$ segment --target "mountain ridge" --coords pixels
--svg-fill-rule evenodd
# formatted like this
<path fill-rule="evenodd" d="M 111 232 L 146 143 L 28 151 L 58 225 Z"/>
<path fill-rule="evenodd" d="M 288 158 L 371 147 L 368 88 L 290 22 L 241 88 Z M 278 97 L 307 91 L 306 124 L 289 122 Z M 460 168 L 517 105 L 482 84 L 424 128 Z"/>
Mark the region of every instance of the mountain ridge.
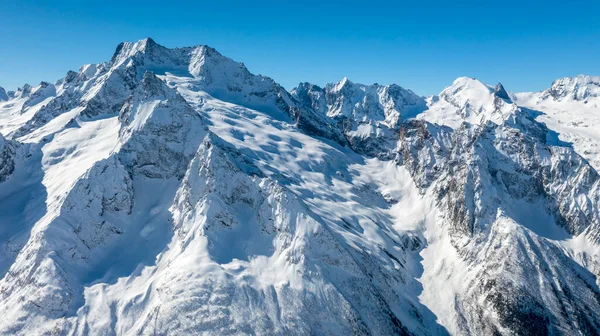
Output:
<path fill-rule="evenodd" d="M 469 335 L 490 334 L 600 334 L 600 185 L 590 121 L 595 112 L 595 77 L 556 80 L 551 89 L 537 93 L 510 93 L 499 83 L 494 87 L 464 76 L 429 100 L 397 85 L 361 85 L 346 79 L 321 87 L 303 82 L 289 92 L 268 77 L 251 74 L 246 67 L 205 46 L 168 49 L 149 39 L 120 44 L 109 62 L 86 65 L 56 82 L 24 87 L 0 103 L 0 203 L 0 247 L 3 253 L 0 284 L 0 334 L 75 334 L 90 333 L 135 334 L 179 334 L 184 333 Z M 580 126 L 558 127 L 567 115 L 581 121 Z"/>

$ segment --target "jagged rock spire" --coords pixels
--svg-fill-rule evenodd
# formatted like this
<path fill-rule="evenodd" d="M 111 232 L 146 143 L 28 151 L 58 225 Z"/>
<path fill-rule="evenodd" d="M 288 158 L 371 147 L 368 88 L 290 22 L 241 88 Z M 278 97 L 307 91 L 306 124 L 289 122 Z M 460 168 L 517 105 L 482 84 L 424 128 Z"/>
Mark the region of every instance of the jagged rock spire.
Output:
<path fill-rule="evenodd" d="M 496 85 L 494 94 L 498 97 L 503 99 L 510 100 L 512 100 L 511 99 L 508 93 L 500 82 Z"/>
<path fill-rule="evenodd" d="M 0 87 L 0 101 L 7 101 L 9 97 L 8 96 L 4 88 Z"/>

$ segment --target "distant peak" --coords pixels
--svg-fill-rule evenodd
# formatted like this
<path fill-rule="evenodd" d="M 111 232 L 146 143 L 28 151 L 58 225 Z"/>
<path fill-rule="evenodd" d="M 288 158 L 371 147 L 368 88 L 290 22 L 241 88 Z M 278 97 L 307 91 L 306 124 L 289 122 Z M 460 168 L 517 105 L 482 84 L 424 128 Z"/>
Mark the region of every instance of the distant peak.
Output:
<path fill-rule="evenodd" d="M 304 91 L 302 90 L 309 91 L 324 91 L 322 90 L 324 89 L 317 85 L 309 83 L 310 82 L 300 82 L 296 88 L 292 89 L 292 91 Z"/>
<path fill-rule="evenodd" d="M 165 50 L 169 49 L 157 43 L 151 38 L 148 37 L 139 41 L 135 44 L 139 46 L 138 48 L 144 52 L 147 53 L 151 53 L 155 51 L 161 50 Z"/>
<path fill-rule="evenodd" d="M 27 84 L 24 84 L 23 87 L 17 89 L 17 92 L 19 92 L 21 96 L 25 96 L 30 94 L 32 89 L 31 85 Z"/>
<path fill-rule="evenodd" d="M 508 93 L 500 82 L 496 85 L 494 94 L 498 97 L 507 100 L 511 100 L 511 99 Z"/>
<path fill-rule="evenodd" d="M 516 106 L 501 83 L 499 83 L 495 86 L 489 86 L 474 78 L 465 77 L 461 77 L 456 79 L 452 85 L 444 89 L 438 97 L 433 97 L 429 99 L 430 110 L 429 117 L 436 120 L 436 122 L 457 127 L 465 121 L 476 124 L 483 124 L 488 121 L 498 124 L 514 113 Z"/>
<path fill-rule="evenodd" d="M 347 77 L 343 77 L 342 80 L 341 80 L 333 86 L 333 88 L 335 91 L 339 91 L 345 88 L 347 88 L 353 86 L 354 83 L 350 81 Z"/>
<path fill-rule="evenodd" d="M 205 45 L 199 45 L 192 47 L 172 48 L 168 48 L 158 44 L 151 39 L 147 38 L 134 43 L 130 42 L 125 42 L 119 45 L 110 63 L 110 67 L 133 66 L 138 68 L 140 76 L 147 69 L 158 71 L 160 69 L 177 69 L 181 71 L 188 71 L 191 75 L 209 78 L 222 76 L 221 72 L 240 71 L 243 73 L 247 71 L 243 63 L 236 62 L 224 56 L 213 48 Z"/>
<path fill-rule="evenodd" d="M 162 46 L 155 42 L 152 38 L 148 37 L 140 40 L 136 42 L 124 42 L 121 44 L 128 44 L 136 46 L 138 50 L 146 50 L 146 48 L 158 47 L 162 47 Z"/>
<path fill-rule="evenodd" d="M 477 79 L 473 77 L 459 77 L 453 82 L 451 86 L 445 88 L 440 94 L 441 97 L 447 96 L 464 95 L 492 95 L 495 91 L 494 87 L 489 86 Z"/>
<path fill-rule="evenodd" d="M 151 37 L 147 37 L 147 38 L 141 40 L 139 41 L 146 44 L 144 45 L 158 45 Z"/>
<path fill-rule="evenodd" d="M 453 86 L 457 86 L 476 85 L 481 85 L 485 86 L 485 84 L 476 78 L 474 77 L 459 77 L 453 81 L 452 87 Z"/>
<path fill-rule="evenodd" d="M 579 101 L 583 101 L 590 97 L 600 97 L 600 76 L 579 75 L 574 77 L 568 77 L 560 78 L 554 81 L 553 82 L 551 88 L 546 91 L 551 96 L 555 99 L 559 99 L 568 98 Z"/>
<path fill-rule="evenodd" d="M 575 85 L 600 85 L 600 76 L 593 76 L 581 74 L 573 77 L 565 77 L 554 80 L 552 84 L 553 87 L 556 86 L 568 84 Z"/>
<path fill-rule="evenodd" d="M 64 83 L 70 83 L 74 82 L 77 78 L 78 77 L 78 73 L 71 70 L 69 70 L 63 80 Z"/>
<path fill-rule="evenodd" d="M 153 39 L 149 38 L 145 38 L 136 42 L 123 42 L 118 45 L 111 59 L 111 64 L 118 64 L 122 63 L 125 59 L 141 54 L 148 54 L 148 55 L 160 53 L 160 52 L 168 49 L 156 43 Z"/>
<path fill-rule="evenodd" d="M 7 101 L 9 98 L 4 88 L 0 87 L 0 101 Z"/>
<path fill-rule="evenodd" d="M 577 81 L 578 81 L 586 83 L 596 83 L 600 81 L 600 76 L 594 76 L 581 74 L 573 78 Z"/>

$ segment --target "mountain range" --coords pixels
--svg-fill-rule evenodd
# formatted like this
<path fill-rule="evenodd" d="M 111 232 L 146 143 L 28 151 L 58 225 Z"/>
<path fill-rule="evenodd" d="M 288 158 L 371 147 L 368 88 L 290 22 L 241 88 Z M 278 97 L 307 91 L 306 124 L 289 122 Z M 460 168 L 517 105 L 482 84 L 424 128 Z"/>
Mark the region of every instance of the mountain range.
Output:
<path fill-rule="evenodd" d="M 362 85 L 346 79 L 322 87 L 306 82 L 289 91 L 268 77 L 252 74 L 247 68 L 207 46 L 168 49 L 149 39 L 119 44 L 111 61 L 83 66 L 55 82 L 0 92 L 0 315 L 0 335 L 184 335 L 191 334 L 296 335 L 600 335 L 600 77 L 581 76 L 558 79 L 542 92 L 513 93 L 500 84 L 489 86 L 474 78 L 460 77 L 438 95 L 425 98 L 397 85 Z"/>

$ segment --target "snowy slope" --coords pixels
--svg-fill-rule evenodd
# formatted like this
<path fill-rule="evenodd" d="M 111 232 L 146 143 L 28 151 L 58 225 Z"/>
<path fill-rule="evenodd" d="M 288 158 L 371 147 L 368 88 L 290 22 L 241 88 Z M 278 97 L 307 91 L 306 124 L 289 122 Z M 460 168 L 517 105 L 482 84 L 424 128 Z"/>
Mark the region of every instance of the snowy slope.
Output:
<path fill-rule="evenodd" d="M 439 95 L 426 100 L 397 85 L 360 85 L 346 79 L 323 88 L 304 82 L 289 93 L 269 77 L 251 74 L 244 66 L 205 46 L 170 49 L 148 39 L 120 44 L 109 62 L 84 66 L 55 82 L 25 87 L 0 97 L 0 312 L 0 334 L 117 335 L 175 334 L 362 335 L 600 334 L 600 179 L 586 140 L 568 142 L 594 128 L 592 112 L 597 106 L 597 79 L 589 77 L 557 81 L 552 89 L 536 94 L 510 94 L 500 85 L 493 88 L 473 79 L 459 78 Z M 577 127 L 559 128 L 560 109 L 581 121 Z"/>
<path fill-rule="evenodd" d="M 573 78 L 564 78 L 554 81 L 549 89 L 540 92 L 530 93 L 516 93 L 515 97 L 518 104 L 533 110 L 540 115 L 536 118 L 545 123 L 552 129 L 560 134 L 560 140 L 571 143 L 580 155 L 587 159 L 596 170 L 600 170 L 600 120 L 600 77 L 586 76 L 581 75 Z"/>

